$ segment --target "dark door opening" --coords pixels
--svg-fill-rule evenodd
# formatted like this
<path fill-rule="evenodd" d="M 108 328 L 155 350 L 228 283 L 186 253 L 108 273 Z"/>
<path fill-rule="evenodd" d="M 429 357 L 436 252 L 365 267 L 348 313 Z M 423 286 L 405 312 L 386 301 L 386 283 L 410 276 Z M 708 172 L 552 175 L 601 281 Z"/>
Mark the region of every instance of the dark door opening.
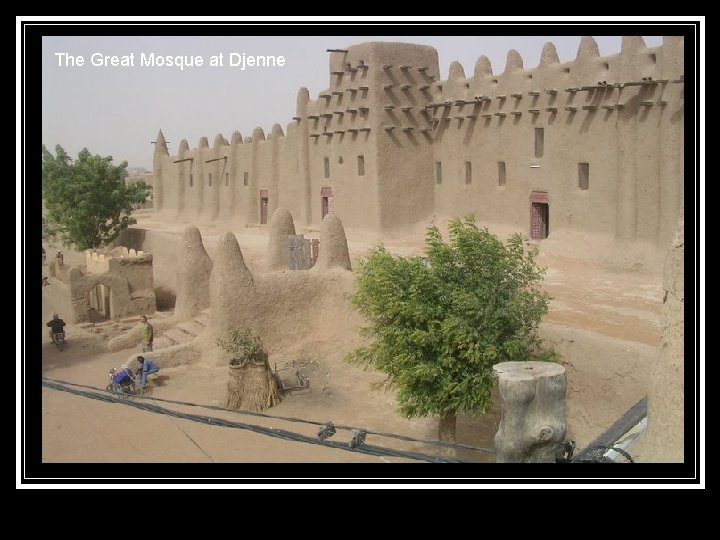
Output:
<path fill-rule="evenodd" d="M 321 220 L 328 214 L 334 213 L 334 205 L 332 189 L 329 187 L 323 187 L 321 190 Z"/>
<path fill-rule="evenodd" d="M 88 291 L 88 303 L 89 307 L 88 320 L 90 322 L 101 322 L 111 319 L 110 288 L 103 284 L 97 284 Z"/>
<path fill-rule="evenodd" d="M 545 192 L 533 192 L 531 196 L 530 221 L 530 235 L 532 239 L 544 239 L 548 237 L 549 233 L 549 209 L 548 194 Z"/>
<path fill-rule="evenodd" d="M 268 214 L 268 194 L 267 190 L 260 190 L 260 224 L 267 224 Z"/>

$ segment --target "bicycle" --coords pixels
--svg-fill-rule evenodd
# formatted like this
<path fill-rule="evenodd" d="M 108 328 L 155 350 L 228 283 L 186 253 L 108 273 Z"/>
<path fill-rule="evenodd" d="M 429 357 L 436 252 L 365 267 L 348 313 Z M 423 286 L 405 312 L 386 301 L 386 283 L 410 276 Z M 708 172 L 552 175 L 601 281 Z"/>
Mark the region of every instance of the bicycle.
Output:
<path fill-rule="evenodd" d="M 106 391 L 117 395 L 130 396 L 142 396 L 143 390 L 136 382 L 133 376 L 125 369 L 118 370 L 118 369 L 112 367 L 108 373 L 109 383 L 106 387 Z M 126 376 L 122 377 L 118 375 L 125 370 Z"/>

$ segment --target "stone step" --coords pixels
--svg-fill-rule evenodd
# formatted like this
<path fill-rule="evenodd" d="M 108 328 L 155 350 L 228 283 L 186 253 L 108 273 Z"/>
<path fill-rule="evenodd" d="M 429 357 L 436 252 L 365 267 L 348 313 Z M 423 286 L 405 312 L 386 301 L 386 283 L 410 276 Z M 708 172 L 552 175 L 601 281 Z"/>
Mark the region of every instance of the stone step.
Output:
<path fill-rule="evenodd" d="M 178 324 L 177 328 L 191 335 L 196 336 L 200 335 L 206 328 L 206 326 L 194 320 L 190 320 Z"/>
<path fill-rule="evenodd" d="M 210 323 L 210 316 L 203 313 L 197 315 L 192 319 L 196 322 L 205 327 L 208 327 Z"/>
<path fill-rule="evenodd" d="M 156 350 L 172 346 L 178 344 L 169 338 L 162 334 L 161 336 L 153 340 L 153 350 Z"/>
<path fill-rule="evenodd" d="M 174 329 L 167 330 L 163 335 L 173 341 L 177 344 L 182 344 L 187 343 L 193 340 L 196 337 L 183 331 L 176 328 L 172 328 Z"/>

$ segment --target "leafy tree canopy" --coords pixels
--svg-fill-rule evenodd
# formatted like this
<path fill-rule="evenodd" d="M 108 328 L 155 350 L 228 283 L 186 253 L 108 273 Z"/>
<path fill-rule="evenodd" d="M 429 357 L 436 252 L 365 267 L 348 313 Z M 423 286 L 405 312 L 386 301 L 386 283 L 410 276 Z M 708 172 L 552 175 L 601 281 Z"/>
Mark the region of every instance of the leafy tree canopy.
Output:
<path fill-rule="evenodd" d="M 353 304 L 366 318 L 369 324 L 360 331 L 372 341 L 347 356 L 348 361 L 372 366 L 388 375 L 388 381 L 397 389 L 400 413 L 408 417 L 436 414 L 452 418 L 454 438 L 454 416 L 458 411 L 478 415 L 488 411 L 493 383 L 491 366 L 502 361 L 553 360 L 555 351 L 542 351 L 538 331 L 539 323 L 548 310 L 549 296 L 538 289 L 545 270 L 535 265 L 536 251 L 525 251 L 520 235 L 513 235 L 504 243 L 485 229 L 478 228 L 473 217 L 454 219 L 449 225 L 449 242 L 444 241 L 438 227 L 429 227 L 426 234 L 426 258 L 393 256 L 382 246 L 375 247 L 359 265 Z"/>
<path fill-rule="evenodd" d="M 111 156 L 93 155 L 85 148 L 79 152 L 77 159 L 73 161 L 60 145 L 55 146 L 55 156 L 43 144 L 42 171 L 42 187 L 43 197 L 48 213 L 48 220 L 56 225 L 65 245 L 73 245 L 79 250 L 94 249 L 113 241 L 123 229 L 137 222 L 131 215 L 134 205 L 144 203 L 153 189 L 142 182 L 125 185 L 127 161 L 114 167 Z"/>

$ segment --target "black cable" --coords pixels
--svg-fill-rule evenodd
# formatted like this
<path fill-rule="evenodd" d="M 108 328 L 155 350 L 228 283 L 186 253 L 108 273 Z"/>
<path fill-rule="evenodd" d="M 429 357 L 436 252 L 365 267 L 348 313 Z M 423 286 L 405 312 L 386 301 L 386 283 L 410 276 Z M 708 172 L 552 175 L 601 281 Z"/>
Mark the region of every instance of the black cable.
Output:
<path fill-rule="evenodd" d="M 207 424 L 242 429 L 290 441 L 301 442 L 377 456 L 399 457 L 435 463 L 472 463 L 471 461 L 447 456 L 436 456 L 414 452 L 400 451 L 377 446 L 364 444 L 351 448 L 347 444 L 319 439 L 277 428 L 271 428 L 227 420 L 215 417 L 207 417 L 183 413 L 148 403 L 140 403 L 122 398 L 104 392 L 99 394 L 67 387 L 62 383 L 43 378 L 42 385 L 47 388 L 58 390 L 110 403 L 118 403 L 131 406 L 146 411 Z"/>
<path fill-rule="evenodd" d="M 327 422 L 320 422 L 293 417 L 277 416 L 258 412 L 228 409 L 220 406 L 196 404 L 196 403 L 158 398 L 150 398 L 146 396 L 133 396 L 138 398 L 181 405 L 189 406 L 236 413 L 291 422 L 304 423 L 319 426 L 324 426 Z M 495 450 L 456 443 L 437 441 L 424 440 L 402 435 L 389 433 L 368 431 L 363 429 L 369 435 L 392 438 L 409 442 L 414 442 L 444 447 L 468 450 L 493 454 L 497 454 Z M 61 380 L 57 380 L 43 377 L 43 381 L 48 381 L 100 391 L 105 391 L 105 389 L 95 387 Z M 335 429 L 341 429 L 350 431 L 360 429 L 356 427 L 341 425 L 335 425 Z"/>
<path fill-rule="evenodd" d="M 592 452 L 599 450 L 612 450 L 622 455 L 631 463 L 635 463 L 630 454 L 626 451 L 620 448 L 601 444 L 594 444 L 585 448 L 582 455 L 570 461 L 573 463 L 589 463 L 593 462 L 608 463 L 615 463 L 615 461 L 603 455 L 605 452 L 598 453 L 595 457 Z"/>

